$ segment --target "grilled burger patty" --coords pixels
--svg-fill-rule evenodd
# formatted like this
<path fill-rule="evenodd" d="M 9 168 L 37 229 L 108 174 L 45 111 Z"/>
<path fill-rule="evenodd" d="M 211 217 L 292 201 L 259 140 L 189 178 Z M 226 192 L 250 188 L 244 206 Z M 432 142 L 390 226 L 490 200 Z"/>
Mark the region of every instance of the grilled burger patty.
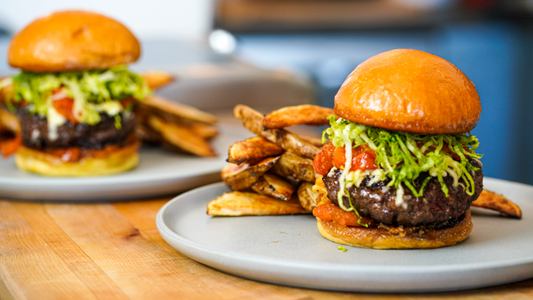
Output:
<path fill-rule="evenodd" d="M 21 136 L 25 146 L 36 149 L 79 147 L 93 149 L 100 149 L 109 144 L 118 144 L 124 142 L 128 136 L 134 132 L 136 124 L 136 119 L 133 113 L 121 114 L 121 129 L 116 128 L 114 118 L 104 113 L 100 113 L 101 121 L 97 124 L 91 126 L 87 124 L 74 124 L 68 121 L 64 124 L 57 127 L 57 139 L 51 140 L 48 133 L 48 123 L 47 119 L 36 114 L 32 115 L 27 110 L 20 110 L 18 114 L 21 125 Z"/>
<path fill-rule="evenodd" d="M 472 201 L 478 198 L 483 188 L 483 174 L 481 168 L 481 163 L 470 158 L 470 164 L 481 169 L 471 174 L 475 183 L 475 192 L 473 196 L 468 196 L 461 185 L 455 188 L 452 186 L 453 178 L 449 176 L 443 178 L 450 195 L 446 197 L 436 177 L 430 179 L 424 190 L 423 196 L 417 199 L 407 187 L 404 187 L 403 201 L 408 205 L 406 209 L 396 205 L 396 188 L 386 186 L 390 180 L 381 181 L 368 186 L 369 176 L 363 180 L 359 188 L 352 186 L 348 190 L 353 205 L 362 216 L 369 217 L 380 223 L 393 226 L 408 226 L 437 225 L 451 220 L 458 219 L 470 208 Z M 328 190 L 328 198 L 338 207 L 337 195 L 339 188 L 339 178 L 342 170 L 337 170 L 330 176 L 324 176 L 323 180 Z M 415 188 L 419 189 L 426 178 L 431 175 L 422 172 L 415 182 Z M 344 207 L 350 207 L 348 198 L 345 194 L 343 201 Z"/>

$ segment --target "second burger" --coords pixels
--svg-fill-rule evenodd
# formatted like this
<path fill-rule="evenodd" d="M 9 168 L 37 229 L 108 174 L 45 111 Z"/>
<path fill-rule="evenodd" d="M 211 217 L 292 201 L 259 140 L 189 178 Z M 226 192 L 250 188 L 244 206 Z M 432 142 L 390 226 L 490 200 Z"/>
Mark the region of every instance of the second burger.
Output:
<path fill-rule="evenodd" d="M 96 13 L 81 11 L 61 11 L 36 20 L 14 36 L 8 51 L 8 62 L 13 67 L 22 69 L 21 73 L 11 78 L 13 93 L 7 104 L 15 105 L 21 124 L 21 145 L 16 154 L 16 165 L 24 170 L 50 176 L 86 176 L 105 175 L 123 172 L 136 166 L 139 160 L 138 153 L 139 142 L 134 135 L 136 121 L 132 109 L 134 101 L 143 99 L 150 91 L 142 77 L 129 71 L 125 65 L 134 62 L 139 58 L 141 49 L 138 40 L 125 26 L 114 20 Z"/>

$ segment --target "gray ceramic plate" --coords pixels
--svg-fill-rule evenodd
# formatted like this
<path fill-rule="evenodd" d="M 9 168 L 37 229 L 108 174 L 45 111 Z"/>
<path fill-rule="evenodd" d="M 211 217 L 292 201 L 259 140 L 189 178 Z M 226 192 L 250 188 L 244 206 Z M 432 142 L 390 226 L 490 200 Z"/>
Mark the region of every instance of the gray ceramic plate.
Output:
<path fill-rule="evenodd" d="M 140 152 L 140 164 L 134 170 L 117 175 L 101 177 L 69 178 L 45 177 L 17 170 L 13 158 L 5 160 L 0 159 L 0 197 L 9 199 L 32 200 L 65 201 L 92 201 L 115 200 L 139 198 L 175 193 L 220 180 L 219 172 L 226 164 L 227 150 L 235 141 L 242 140 L 253 135 L 241 126 L 221 124 L 220 129 L 220 134 L 213 142 L 214 147 L 220 155 L 216 158 L 203 158 L 168 151 L 160 147 L 143 147 Z"/>
<path fill-rule="evenodd" d="M 206 215 L 206 203 L 229 190 L 221 182 L 193 190 L 177 197 L 165 205 L 158 213 L 156 221 L 160 233 L 167 242 L 179 251 L 199 262 L 228 273 L 261 281 L 301 287 L 345 291 L 386 292 L 436 292 L 477 288 L 513 282 L 533 277 L 533 193 L 532 186 L 492 179 L 485 179 L 486 188 L 504 194 L 523 208 L 524 216 L 522 220 L 503 218 L 494 213 L 472 208 L 475 227 L 469 238 L 460 244 L 450 247 L 428 250 L 376 250 L 347 247 L 346 253 L 336 249 L 338 245 L 322 238 L 316 227 L 316 221 L 311 215 L 289 216 L 242 217 L 211 217 Z"/>

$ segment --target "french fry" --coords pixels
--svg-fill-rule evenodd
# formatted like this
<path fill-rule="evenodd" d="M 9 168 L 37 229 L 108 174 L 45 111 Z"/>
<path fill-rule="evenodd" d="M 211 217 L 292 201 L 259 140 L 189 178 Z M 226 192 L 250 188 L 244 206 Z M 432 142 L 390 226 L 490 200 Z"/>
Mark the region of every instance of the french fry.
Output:
<path fill-rule="evenodd" d="M 200 156 L 209 157 L 217 156 L 217 154 L 209 143 L 203 138 L 187 127 L 175 124 L 169 123 L 155 116 L 151 116 L 148 120 L 148 125 L 162 137 L 164 145 L 174 150 L 180 150 Z"/>
<path fill-rule="evenodd" d="M 215 116 L 190 106 L 173 102 L 157 96 L 147 96 L 144 100 L 137 103 L 137 113 L 144 115 L 156 115 L 168 121 L 172 121 L 172 123 L 190 123 L 194 121 L 212 124 L 216 123 L 217 119 Z"/>
<path fill-rule="evenodd" d="M 247 163 L 252 164 L 265 158 L 279 155 L 283 153 L 283 149 L 282 149 L 275 144 L 268 141 L 261 137 L 253 137 L 240 142 L 237 142 L 230 146 L 228 156 L 228 161 L 235 164 L 239 165 L 243 163 Z"/>
<path fill-rule="evenodd" d="M 305 136 L 298 136 L 302 139 L 315 146 L 320 148 L 323 147 L 324 144 L 323 144 L 321 139 Z"/>
<path fill-rule="evenodd" d="M 217 156 L 217 154 L 209 143 L 208 140 L 218 135 L 218 130 L 214 124 L 216 121 L 216 117 L 192 107 L 180 104 L 155 96 L 150 96 L 141 101 L 136 102 L 135 112 L 139 122 L 138 128 L 135 133 L 144 141 L 151 143 L 161 143 L 167 148 L 175 151 L 189 153 L 200 156 L 208 157 Z"/>
<path fill-rule="evenodd" d="M 205 139 L 211 139 L 217 136 L 219 132 L 218 128 L 215 126 L 211 124 L 202 123 L 198 122 L 196 122 L 190 125 L 191 129 L 201 136 Z"/>
<path fill-rule="evenodd" d="M 244 190 L 248 188 L 253 184 L 258 181 L 260 177 L 276 164 L 280 157 L 273 157 L 271 158 L 267 158 L 255 165 L 243 164 L 239 166 L 234 164 L 230 164 L 223 168 L 221 172 L 221 176 L 226 185 L 233 190 Z"/>
<path fill-rule="evenodd" d="M 283 177 L 287 177 L 292 178 L 298 180 L 310 182 L 314 183 L 316 179 L 316 174 L 313 167 L 313 161 L 310 159 L 304 158 L 290 152 L 286 152 L 281 155 L 279 160 L 274 166 L 271 171 L 273 173 Z"/>
<path fill-rule="evenodd" d="M 235 106 L 233 113 L 235 117 L 243 121 L 243 125 L 249 130 L 253 133 L 263 137 L 268 140 L 272 141 L 273 137 L 270 137 L 273 135 L 273 131 L 264 131 L 262 127 L 262 121 L 264 117 L 262 114 L 251 108 L 245 105 L 239 104 Z"/>
<path fill-rule="evenodd" d="M 291 151 L 300 156 L 312 159 L 317 155 L 321 148 L 315 146 L 309 142 L 290 132 L 282 129 L 263 130 L 263 115 L 249 107 L 244 105 L 237 105 L 234 109 L 234 116 L 237 118 L 242 120 L 244 126 L 254 133 L 276 144 L 284 150 Z"/>
<path fill-rule="evenodd" d="M 169 72 L 163 71 L 148 71 L 140 74 L 144 79 L 149 87 L 152 89 L 157 89 L 162 87 L 174 81 L 175 77 L 171 74 Z"/>
<path fill-rule="evenodd" d="M 207 206 L 207 214 L 214 216 L 239 216 L 276 215 L 283 215 L 302 214 L 309 213 L 300 204 L 296 198 L 294 198 L 289 201 L 281 201 L 266 195 L 255 194 L 257 193 L 233 191 L 225 193 L 221 196 L 209 202 Z"/>
<path fill-rule="evenodd" d="M 11 83 L 11 82 L 1 87 L 3 88 L 0 88 L 0 104 L 3 104 L 6 100 L 7 99 L 12 97 L 13 95 L 13 87 Z M 5 77 L 0 77 L 0 82 L 7 78 Z"/>
<path fill-rule="evenodd" d="M 16 133 L 20 132 L 20 124 L 18 119 L 15 115 L 4 109 L 0 108 L 0 131 L 7 131 L 12 133 Z"/>
<path fill-rule="evenodd" d="M 314 184 L 307 182 L 302 182 L 300 186 L 299 187 L 297 192 L 300 203 L 306 210 L 311 211 L 317 206 L 317 199 L 319 195 L 318 193 L 314 192 L 312 188 Z"/>
<path fill-rule="evenodd" d="M 277 129 L 298 125 L 309 125 L 320 126 L 329 124 L 328 116 L 334 115 L 333 109 L 312 105 L 300 105 L 298 106 L 285 107 L 270 113 L 264 117 L 262 125 L 264 130 Z"/>
<path fill-rule="evenodd" d="M 264 175 L 260 177 L 258 181 L 251 186 L 252 190 L 260 194 L 268 195 L 273 197 L 279 200 L 289 201 L 296 189 L 293 185 L 282 178 L 272 174 L 265 173 Z"/>
<path fill-rule="evenodd" d="M 483 190 L 478 199 L 473 202 L 471 206 L 494 210 L 512 218 L 521 219 L 522 215 L 521 209 L 514 203 L 503 196 L 487 190 Z"/>

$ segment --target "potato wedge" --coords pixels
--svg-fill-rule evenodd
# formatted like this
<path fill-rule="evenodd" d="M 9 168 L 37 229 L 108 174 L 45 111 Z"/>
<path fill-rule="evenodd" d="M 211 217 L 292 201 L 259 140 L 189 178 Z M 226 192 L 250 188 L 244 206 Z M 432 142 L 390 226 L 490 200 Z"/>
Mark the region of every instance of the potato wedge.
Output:
<path fill-rule="evenodd" d="M 217 118 L 215 116 L 197 109 L 193 107 L 178 103 L 156 96 L 147 96 L 143 101 L 137 102 L 137 107 L 136 112 L 140 114 L 151 116 L 152 115 L 156 115 L 173 123 L 189 123 L 193 121 L 213 124 L 217 122 Z"/>
<path fill-rule="evenodd" d="M 310 213 L 303 208 L 295 197 L 289 201 L 281 201 L 269 196 L 248 192 L 233 191 L 225 193 L 221 196 L 209 202 L 207 206 L 207 214 L 214 216 L 245 216 L 274 215 L 284 215 L 301 214 Z"/>
<path fill-rule="evenodd" d="M 300 203 L 306 210 L 311 211 L 317 206 L 317 199 L 319 195 L 318 193 L 314 192 L 312 188 L 314 184 L 312 183 L 306 182 L 302 182 L 298 189 L 297 193 Z"/>
<path fill-rule="evenodd" d="M 485 208 L 497 211 L 509 217 L 514 218 L 521 219 L 522 215 L 522 212 L 519 206 L 509 200 L 503 196 L 493 192 L 487 190 L 483 190 L 479 198 L 472 203 L 472 206 L 477 207 Z"/>
<path fill-rule="evenodd" d="M 260 194 L 268 195 L 273 197 L 279 200 L 289 201 L 296 189 L 291 183 L 287 181 L 280 177 L 273 174 L 266 173 L 260 177 L 258 181 L 251 186 L 252 190 Z"/>
<path fill-rule="evenodd" d="M 249 107 L 244 105 L 237 105 L 234 109 L 234 116 L 237 118 L 242 120 L 245 127 L 254 133 L 276 144 L 283 149 L 287 151 L 291 151 L 300 156 L 312 159 L 317 155 L 321 148 L 315 146 L 309 142 L 290 132 L 282 129 L 263 130 L 262 121 L 263 123 L 263 115 Z"/>
<path fill-rule="evenodd" d="M 229 149 L 228 157 L 228 161 L 235 164 L 239 165 L 245 163 L 253 164 L 265 158 L 280 155 L 285 151 L 279 147 L 275 144 L 268 141 L 261 137 L 254 137 L 238 142 L 234 143 Z"/>
<path fill-rule="evenodd" d="M 320 138 L 316 138 L 305 136 L 298 136 L 302 139 L 317 147 L 321 148 L 325 144 L 323 144 L 321 139 Z"/>
<path fill-rule="evenodd" d="M 0 83 L 2 87 L 0 89 L 0 104 L 5 104 L 3 103 L 8 99 L 12 98 L 14 90 L 13 92 L 12 80 L 5 82 L 2 81 L 6 79 L 6 77 L 0 77 Z"/>
<path fill-rule="evenodd" d="M 243 125 L 249 130 L 254 133 L 267 139 L 267 140 L 271 140 L 270 136 L 272 133 L 268 131 L 264 131 L 262 127 L 262 123 L 264 116 L 257 111 L 245 105 L 239 104 L 234 107 L 233 113 L 235 117 L 243 121 Z"/>
<path fill-rule="evenodd" d="M 327 108 L 314 105 L 301 105 L 295 106 L 285 107 L 270 113 L 264 117 L 262 125 L 264 130 L 277 129 L 298 125 L 312 125 L 317 126 L 328 125 L 329 123 L 328 117 L 334 114 L 334 110 L 330 108 Z"/>
<path fill-rule="evenodd" d="M 151 116 L 148 120 L 149 126 L 155 131 L 161 135 L 163 144 L 172 149 L 176 148 L 183 151 L 200 156 L 209 157 L 215 157 L 217 154 L 208 141 L 203 138 L 187 127 L 170 123 L 163 120 L 155 116 Z"/>
<path fill-rule="evenodd" d="M 152 89 L 157 89 L 162 87 L 174 81 L 175 77 L 171 74 L 169 72 L 163 71 L 147 71 L 140 74 L 146 82 L 148 86 Z"/>
<path fill-rule="evenodd" d="M 304 158 L 290 152 L 286 152 L 281 155 L 278 161 L 271 170 L 271 172 L 280 176 L 292 178 L 298 180 L 314 183 L 316 179 L 316 174 L 313 167 L 313 161 L 310 159 Z"/>
<path fill-rule="evenodd" d="M 263 160 L 257 164 L 253 165 L 243 164 L 239 166 L 234 164 L 230 164 L 223 168 L 221 172 L 221 176 L 226 185 L 233 190 L 244 190 L 248 188 L 253 184 L 258 181 L 260 177 L 276 164 L 280 157 L 271 157 Z"/>
<path fill-rule="evenodd" d="M 209 124 L 196 122 L 190 125 L 191 129 L 201 136 L 205 139 L 211 139 L 215 137 L 219 134 L 219 131 L 217 127 L 211 124 Z"/>
<path fill-rule="evenodd" d="M 20 132 L 20 124 L 18 119 L 17 116 L 11 113 L 7 110 L 0 108 L 0 131 L 8 131 L 12 133 L 16 133 Z"/>

